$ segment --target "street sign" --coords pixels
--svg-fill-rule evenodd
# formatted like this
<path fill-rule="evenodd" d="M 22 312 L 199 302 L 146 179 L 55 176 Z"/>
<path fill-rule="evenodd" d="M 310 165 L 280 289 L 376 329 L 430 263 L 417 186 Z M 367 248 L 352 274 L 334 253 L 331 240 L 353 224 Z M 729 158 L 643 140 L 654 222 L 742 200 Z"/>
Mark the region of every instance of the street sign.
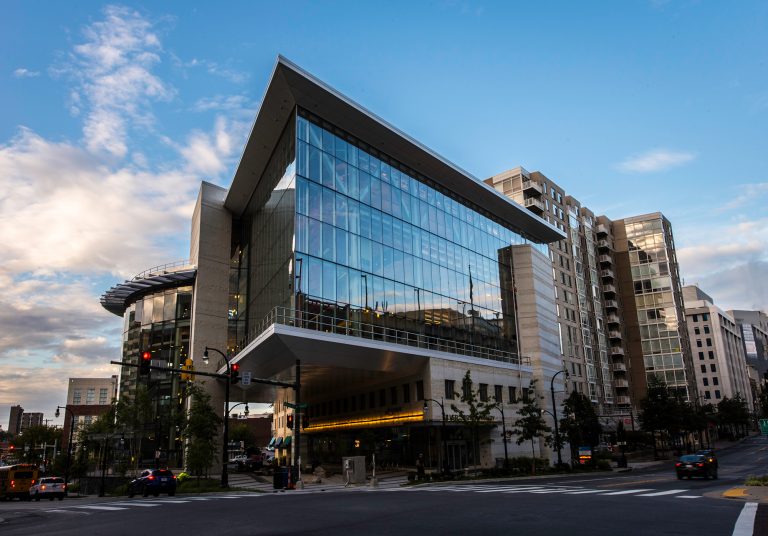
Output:
<path fill-rule="evenodd" d="M 285 402 L 283 405 L 291 409 L 297 409 L 297 405 L 292 403 Z M 299 409 L 303 409 L 307 408 L 307 403 L 303 403 L 298 406 Z"/>
<path fill-rule="evenodd" d="M 250 385 L 251 381 L 251 372 L 249 371 L 245 371 L 242 373 L 241 380 L 241 384 L 244 385 Z"/>
<path fill-rule="evenodd" d="M 760 419 L 759 422 L 760 429 L 761 433 L 761 435 L 768 435 L 768 419 Z"/>

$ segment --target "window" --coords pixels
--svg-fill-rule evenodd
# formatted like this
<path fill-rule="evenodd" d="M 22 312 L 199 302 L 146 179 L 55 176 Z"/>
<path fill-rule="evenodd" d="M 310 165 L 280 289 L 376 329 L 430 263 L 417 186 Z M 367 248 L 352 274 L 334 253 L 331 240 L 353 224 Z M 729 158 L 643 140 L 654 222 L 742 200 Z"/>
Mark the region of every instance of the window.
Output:
<path fill-rule="evenodd" d="M 706 365 L 701 365 L 700 368 L 701 366 L 701 371 L 702 373 L 706 373 L 707 369 L 706 370 Z"/>
<path fill-rule="evenodd" d="M 509 403 L 515 403 L 516 401 L 516 387 L 514 386 L 509 386 L 508 389 L 508 395 Z"/>
<path fill-rule="evenodd" d="M 397 387 L 392 386 L 394 387 L 391 387 L 390 392 L 391 404 L 394 406 L 398 404 L 398 391 Z"/>
<path fill-rule="evenodd" d="M 710 333 L 710 327 L 708 325 L 704 325 L 703 327 L 705 335 Z"/>
<path fill-rule="evenodd" d="M 714 359 L 714 351 L 710 351 L 708 352 L 709 356 L 709 359 Z"/>
<path fill-rule="evenodd" d="M 700 360 L 704 360 L 704 352 L 699 352 L 698 355 L 699 353 L 699 358 Z"/>
<path fill-rule="evenodd" d="M 502 398 L 502 394 L 503 388 L 501 385 L 495 385 L 494 388 L 494 402 L 502 403 L 503 402 Z"/>
<path fill-rule="evenodd" d="M 359 394 L 359 402 L 360 410 L 365 410 L 366 408 L 366 396 L 365 394 L 361 394 L 360 396 Z"/>
<path fill-rule="evenodd" d="M 424 385 L 422 380 L 420 380 L 416 382 L 416 394 L 417 400 L 421 401 L 424 400 Z"/>
<path fill-rule="evenodd" d="M 694 333 L 697 335 L 700 335 L 700 331 L 701 332 L 699 327 L 695 327 L 694 329 Z"/>
<path fill-rule="evenodd" d="M 82 394 L 80 389 L 75 389 L 73 395 L 73 399 L 72 401 L 73 405 L 77 405 L 81 404 L 81 398 Z"/>
<path fill-rule="evenodd" d="M 386 406 L 386 390 L 382 388 L 379 392 L 379 406 L 382 407 Z"/>
<path fill-rule="evenodd" d="M 709 381 L 707 377 L 703 378 L 703 384 L 704 386 L 708 386 L 709 385 Z"/>
<path fill-rule="evenodd" d="M 715 390 L 715 397 L 716 399 L 720 399 L 721 398 L 721 394 L 719 390 Z"/>
<path fill-rule="evenodd" d="M 369 395 L 369 403 L 368 405 L 370 409 L 372 409 L 376 407 L 376 396 L 375 392 L 370 392 Z"/>
<path fill-rule="evenodd" d="M 692 318 L 693 318 L 693 322 L 697 322 L 698 320 L 698 315 L 696 314 L 694 314 Z"/>
<path fill-rule="evenodd" d="M 712 342 L 711 338 L 707 338 L 706 340 L 706 344 L 709 348 L 710 347 L 712 346 Z"/>
<path fill-rule="evenodd" d="M 403 403 L 409 403 L 411 399 L 410 386 L 409 384 L 403 384 L 402 389 L 403 397 Z"/>
<path fill-rule="evenodd" d="M 713 362 L 713 364 L 710 364 L 710 368 L 711 372 L 716 372 L 716 366 Z"/>
<path fill-rule="evenodd" d="M 712 380 L 713 385 L 715 386 L 719 385 L 719 382 L 718 377 L 713 377 Z"/>
<path fill-rule="evenodd" d="M 488 385 L 486 384 L 481 383 L 479 386 L 479 397 L 481 401 L 486 402 L 488 401 Z"/>
<path fill-rule="evenodd" d="M 445 398 L 452 401 L 455 397 L 455 380 L 445 380 Z"/>
<path fill-rule="evenodd" d="M 697 339 L 696 342 L 697 347 L 702 347 L 702 341 L 699 339 Z"/>
<path fill-rule="evenodd" d="M 100 388 L 99 395 L 99 405 L 105 405 L 109 402 L 107 402 L 108 390 L 107 388 Z"/>
<path fill-rule="evenodd" d="M 702 321 L 708 321 L 709 319 L 709 314 L 707 313 L 703 313 L 702 316 Z"/>
<path fill-rule="evenodd" d="M 89 388 L 87 389 L 86 398 L 86 404 L 93 404 L 95 400 L 95 388 Z"/>
<path fill-rule="evenodd" d="M 471 398 L 472 394 L 472 382 L 469 380 L 465 379 L 462 383 L 462 398 L 467 400 Z"/>
<path fill-rule="evenodd" d="M 528 402 L 529 400 L 529 393 L 530 389 L 528 388 L 523 388 L 522 391 L 522 401 L 524 402 Z"/>
<path fill-rule="evenodd" d="M 705 399 L 711 399 L 711 392 L 707 390 L 706 392 L 705 390 Z"/>

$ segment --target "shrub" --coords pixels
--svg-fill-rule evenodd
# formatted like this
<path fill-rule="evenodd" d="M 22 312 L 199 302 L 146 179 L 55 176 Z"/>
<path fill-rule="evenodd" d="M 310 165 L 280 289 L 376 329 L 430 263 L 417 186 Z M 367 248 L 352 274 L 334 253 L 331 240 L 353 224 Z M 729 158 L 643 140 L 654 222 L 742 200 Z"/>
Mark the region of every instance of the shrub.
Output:
<path fill-rule="evenodd" d="M 764 475 L 759 477 L 757 476 L 750 476 L 745 480 L 745 485 L 750 486 L 768 486 L 768 475 Z"/>

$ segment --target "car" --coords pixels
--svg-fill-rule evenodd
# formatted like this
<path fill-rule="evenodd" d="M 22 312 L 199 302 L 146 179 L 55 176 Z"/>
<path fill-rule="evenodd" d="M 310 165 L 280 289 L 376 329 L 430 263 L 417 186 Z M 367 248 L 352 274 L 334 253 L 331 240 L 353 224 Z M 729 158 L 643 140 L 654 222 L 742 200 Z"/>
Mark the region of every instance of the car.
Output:
<path fill-rule="evenodd" d="M 690 479 L 692 476 L 701 476 L 705 479 L 718 479 L 716 461 L 703 455 L 697 454 L 691 455 L 685 455 L 680 457 L 678 462 L 675 463 L 676 475 L 679 480 L 686 476 Z"/>
<path fill-rule="evenodd" d="M 44 477 L 31 486 L 29 490 L 30 498 L 38 501 L 42 498 L 46 498 L 52 501 L 55 499 L 62 500 L 66 494 L 66 485 L 63 478 L 59 477 Z"/>
<path fill-rule="evenodd" d="M 708 462 L 713 462 L 716 470 L 719 466 L 718 461 L 715 453 L 713 449 L 703 449 L 698 451 L 694 454 L 705 456 L 709 459 Z"/>
<path fill-rule="evenodd" d="M 128 487 L 128 496 L 132 497 L 140 492 L 145 498 L 150 494 L 156 497 L 161 493 L 166 493 L 170 496 L 174 496 L 176 492 L 176 477 L 170 469 L 146 469 L 141 472 L 137 478 L 131 481 Z"/>

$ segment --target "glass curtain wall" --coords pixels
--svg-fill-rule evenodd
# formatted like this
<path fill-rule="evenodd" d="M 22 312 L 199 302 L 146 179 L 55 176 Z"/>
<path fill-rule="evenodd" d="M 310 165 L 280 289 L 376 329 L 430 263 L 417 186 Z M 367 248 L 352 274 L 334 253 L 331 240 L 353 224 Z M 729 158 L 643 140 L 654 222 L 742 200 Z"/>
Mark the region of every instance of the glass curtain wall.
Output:
<path fill-rule="evenodd" d="M 296 201 L 295 244 L 300 307 L 309 313 L 304 319 L 332 317 L 336 326 L 352 319 L 515 352 L 515 346 L 508 336 L 514 333 L 513 309 L 503 302 L 511 300 L 511 284 L 501 274 L 510 273 L 510 266 L 500 266 L 501 250 L 525 242 L 518 234 L 502 226 L 443 192 L 396 161 L 372 150 L 362 142 L 301 111 L 297 119 Z"/>
<path fill-rule="evenodd" d="M 190 324 L 192 301 L 192 286 L 187 286 L 166 290 L 147 295 L 132 304 L 124 313 L 123 360 L 138 364 L 142 352 L 149 351 L 152 357 L 152 365 L 177 368 L 187 360 L 189 352 Z M 153 457 L 149 453 L 158 447 L 170 456 L 181 457 L 181 449 L 178 440 L 177 421 L 180 415 L 183 395 L 182 388 L 178 375 L 152 370 L 148 378 L 139 377 L 136 367 L 124 367 L 121 374 L 121 399 L 132 399 L 135 395 L 138 384 L 144 382 L 152 399 L 153 418 L 144 424 L 143 433 L 153 440 L 143 445 L 146 457 Z"/>

